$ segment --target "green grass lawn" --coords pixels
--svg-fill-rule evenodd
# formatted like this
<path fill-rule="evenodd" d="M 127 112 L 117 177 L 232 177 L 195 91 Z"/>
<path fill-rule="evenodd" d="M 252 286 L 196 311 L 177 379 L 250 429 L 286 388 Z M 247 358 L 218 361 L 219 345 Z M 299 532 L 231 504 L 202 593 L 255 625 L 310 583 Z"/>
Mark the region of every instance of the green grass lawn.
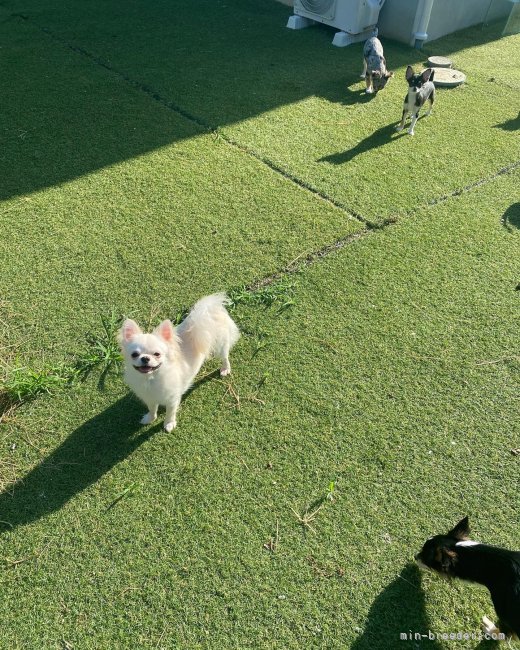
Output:
<path fill-rule="evenodd" d="M 498 126 L 518 117 L 519 70 L 496 66 L 497 58 L 515 61 L 518 38 L 510 37 L 496 41 L 496 31 L 487 30 L 487 42 L 479 27 L 460 36 L 458 52 L 452 38 L 427 46 L 423 54 L 399 44 L 386 43 L 387 62 L 396 75 L 383 94 L 367 100 L 360 78 L 362 43 L 348 48 L 330 48 L 331 31 L 319 28 L 294 32 L 285 28 L 289 9 L 266 0 L 244 0 L 237 11 L 235 2 L 200 1 L 178 5 L 174 2 L 154 3 L 153 9 L 138 1 L 127 6 L 122 21 L 119 3 L 102 4 L 102 26 L 94 27 L 99 21 L 97 3 L 76 2 L 72 3 L 6 0 L 6 7 L 22 9 L 33 24 L 45 26 L 62 43 L 81 50 L 91 64 L 95 60 L 149 90 L 208 128 L 219 128 L 223 135 L 367 220 L 376 223 L 405 214 L 437 196 L 459 190 L 518 160 L 518 144 L 514 148 L 510 132 Z M 405 133 L 395 133 L 407 87 L 403 73 L 409 63 L 420 67 L 430 53 L 451 55 L 455 65 L 467 73 L 467 85 L 451 91 L 439 90 L 434 116 L 419 123 L 417 133 L 428 133 L 411 144 Z"/>
<path fill-rule="evenodd" d="M 0 649 L 311 648 L 378 650 L 418 645 L 398 640 L 400 632 L 478 633 L 481 616 L 496 617 L 485 589 L 420 573 L 411 562 L 425 539 L 448 528 L 468 513 L 476 539 L 519 549 L 517 518 L 520 448 L 518 328 L 520 236 L 517 109 L 518 70 L 506 76 L 500 61 L 513 57 L 520 40 L 475 28 L 428 45 L 428 53 L 448 54 L 469 77 L 464 88 L 439 92 L 436 113 L 417 124 L 415 139 L 392 133 L 400 114 L 406 64 L 421 65 L 427 54 L 385 41 L 385 52 L 396 77 L 382 94 L 368 101 L 360 92 L 360 46 L 332 49 L 327 30 L 285 31 L 288 9 L 271 1 L 121 3 L 2 0 L 0 11 L 4 75 L 2 143 L 0 325 L 3 381 L 10 382 L 15 368 L 68 368 L 88 347 L 87 336 L 102 337 L 102 317 L 127 314 L 145 324 L 171 317 L 205 293 L 225 289 L 240 297 L 232 312 L 244 334 L 232 354 L 232 378 L 220 381 L 210 361 L 180 408 L 177 430 L 167 435 L 159 424 L 138 426 L 143 409 L 114 371 L 100 381 L 99 373 L 6 410 L 0 422 Z M 486 648 L 476 640 L 456 643 L 457 648 Z M 437 649 L 453 648 L 454 641 L 424 642 Z"/>

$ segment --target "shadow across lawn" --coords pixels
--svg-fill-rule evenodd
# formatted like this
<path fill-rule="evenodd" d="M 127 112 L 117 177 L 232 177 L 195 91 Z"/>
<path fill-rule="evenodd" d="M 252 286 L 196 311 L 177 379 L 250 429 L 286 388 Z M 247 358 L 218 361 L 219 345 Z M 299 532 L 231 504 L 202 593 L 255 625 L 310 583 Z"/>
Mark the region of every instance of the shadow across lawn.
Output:
<path fill-rule="evenodd" d="M 375 600 L 370 609 L 364 632 L 351 646 L 351 650 L 372 650 L 376 648 L 395 648 L 407 645 L 407 641 L 417 644 L 424 640 L 432 650 L 438 650 L 442 647 L 437 641 L 427 637 L 432 634 L 425 608 L 425 602 L 424 593 L 421 586 L 420 571 L 415 564 L 410 563 L 404 567 L 399 576 L 384 589 Z M 420 640 L 415 638 L 415 634 L 427 635 Z M 404 634 L 406 638 L 400 636 Z"/>
<path fill-rule="evenodd" d="M 349 84 L 339 83 L 337 78 L 331 78 L 327 80 L 323 80 L 317 84 L 316 91 L 317 95 L 325 98 L 330 102 L 339 104 L 346 107 L 356 105 L 367 103 L 374 99 L 377 95 L 373 94 L 367 94 L 364 81 L 353 74 L 351 70 L 349 76 L 353 77 Z"/>
<path fill-rule="evenodd" d="M 61 508 L 73 497 L 97 481 L 114 466 L 126 458 L 157 431 L 158 427 L 146 428 L 144 431 L 139 423 L 143 408 L 132 395 L 127 395 L 101 413 L 86 422 L 70 434 L 64 442 L 37 466 L 0 495 L 0 531 L 4 532 L 37 520 Z"/>
<path fill-rule="evenodd" d="M 515 131 L 520 129 L 520 111 L 517 117 L 495 125 L 495 128 L 500 128 L 507 131 Z"/>
<path fill-rule="evenodd" d="M 84 423 L 69 435 L 66 440 L 36 467 L 0 495 L 0 533 L 35 521 L 61 508 L 72 498 L 96 482 L 116 465 L 129 456 L 153 435 L 163 433 L 161 412 L 155 426 L 143 428 L 139 421 L 146 409 L 133 395 L 128 394 L 101 413 Z M 184 395 L 184 399 L 203 384 L 219 375 L 218 370 L 201 377 Z"/>
<path fill-rule="evenodd" d="M 512 232 L 516 229 L 520 229 L 520 201 L 511 205 L 506 211 L 503 215 L 501 220 L 503 224 L 508 230 Z"/>
<path fill-rule="evenodd" d="M 296 32 L 286 28 L 291 9 L 275 2 L 252 0 L 228 0 L 224 3 L 211 0 L 164 0 L 128 2 L 121 0 L 70 0 L 66 3 L 49 0 L 2 0 L 0 34 L 2 41 L 2 127 L 0 131 L 0 200 L 26 194 L 70 180 L 185 139 L 189 139 L 314 96 L 347 106 L 374 100 L 365 94 L 360 74 L 363 42 L 339 49 L 331 45 L 333 30 L 320 25 Z M 435 42 L 431 49 L 440 48 L 443 54 L 497 38 L 496 29 L 470 29 Z M 423 63 L 427 53 L 383 38 L 386 57 L 392 70 Z M 344 162 L 376 145 L 386 134 L 383 130 L 344 155 Z M 508 123 L 503 128 L 518 128 Z"/>
<path fill-rule="evenodd" d="M 346 106 L 365 102 L 370 98 L 356 88 L 362 64 L 362 42 L 344 49 L 331 46 L 333 31 L 322 26 L 296 32 L 285 27 L 291 9 L 273 2 L 265 3 L 254 0 L 230 0 L 224 4 L 208 0 L 158 0 L 152 3 L 138 3 L 73 0 L 65 4 L 42 0 L 7 0 L 2 5 L 5 12 L 11 12 L 0 26 L 0 37 L 4 44 L 2 63 L 4 74 L 0 82 L 3 100 L 0 159 L 0 200 L 37 191 L 161 148 L 313 96 Z M 423 56 L 411 48 L 385 40 L 386 51 L 394 66 L 413 62 Z"/>
<path fill-rule="evenodd" d="M 336 165 L 344 164 L 351 161 L 357 156 L 382 146 L 386 145 L 396 139 L 392 136 L 400 137 L 395 130 L 396 123 L 391 123 L 378 129 L 361 141 L 351 149 L 326 156 L 319 159 L 318 162 L 327 162 Z M 406 131 L 402 131 L 401 134 L 406 134 Z"/>

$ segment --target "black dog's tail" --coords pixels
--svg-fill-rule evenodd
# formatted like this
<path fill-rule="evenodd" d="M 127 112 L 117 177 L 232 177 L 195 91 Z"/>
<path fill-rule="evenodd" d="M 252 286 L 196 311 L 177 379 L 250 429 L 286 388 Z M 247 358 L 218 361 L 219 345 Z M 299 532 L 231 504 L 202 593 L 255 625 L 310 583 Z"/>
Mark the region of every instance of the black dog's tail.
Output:
<path fill-rule="evenodd" d="M 431 82 L 433 82 L 434 78 L 435 69 L 433 67 L 432 70 L 429 80 Z"/>

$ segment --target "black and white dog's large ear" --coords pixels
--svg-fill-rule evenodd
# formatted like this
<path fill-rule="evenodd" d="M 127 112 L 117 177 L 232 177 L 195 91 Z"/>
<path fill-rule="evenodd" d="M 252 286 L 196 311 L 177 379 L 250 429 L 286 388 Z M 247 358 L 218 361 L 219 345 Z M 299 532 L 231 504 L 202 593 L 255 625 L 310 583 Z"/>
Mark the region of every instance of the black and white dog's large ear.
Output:
<path fill-rule="evenodd" d="M 408 81 L 414 76 L 414 72 L 412 67 L 409 65 L 408 64 L 405 75 L 407 81 Z"/>
<path fill-rule="evenodd" d="M 469 523 L 469 519 L 467 515 L 452 529 L 447 533 L 447 536 L 460 540 L 467 540 L 470 534 Z"/>
<path fill-rule="evenodd" d="M 424 70 L 421 76 L 422 76 L 423 83 L 425 83 L 433 78 L 433 72 L 432 68 L 427 68 L 429 69 Z"/>

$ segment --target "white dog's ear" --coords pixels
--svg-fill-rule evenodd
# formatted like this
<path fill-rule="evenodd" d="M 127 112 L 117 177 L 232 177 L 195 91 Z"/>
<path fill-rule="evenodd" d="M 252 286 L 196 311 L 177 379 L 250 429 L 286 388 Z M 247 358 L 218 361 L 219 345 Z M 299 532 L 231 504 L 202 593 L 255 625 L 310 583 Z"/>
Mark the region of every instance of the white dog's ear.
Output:
<path fill-rule="evenodd" d="M 175 340 L 175 334 L 172 322 L 169 320 L 165 320 L 160 323 L 154 331 L 154 334 L 162 338 L 166 341 L 170 343 Z"/>
<path fill-rule="evenodd" d="M 138 335 L 142 333 L 142 331 L 135 321 L 130 319 L 126 319 L 123 324 L 119 332 L 119 342 L 122 344 L 127 343 L 133 338 Z"/>

